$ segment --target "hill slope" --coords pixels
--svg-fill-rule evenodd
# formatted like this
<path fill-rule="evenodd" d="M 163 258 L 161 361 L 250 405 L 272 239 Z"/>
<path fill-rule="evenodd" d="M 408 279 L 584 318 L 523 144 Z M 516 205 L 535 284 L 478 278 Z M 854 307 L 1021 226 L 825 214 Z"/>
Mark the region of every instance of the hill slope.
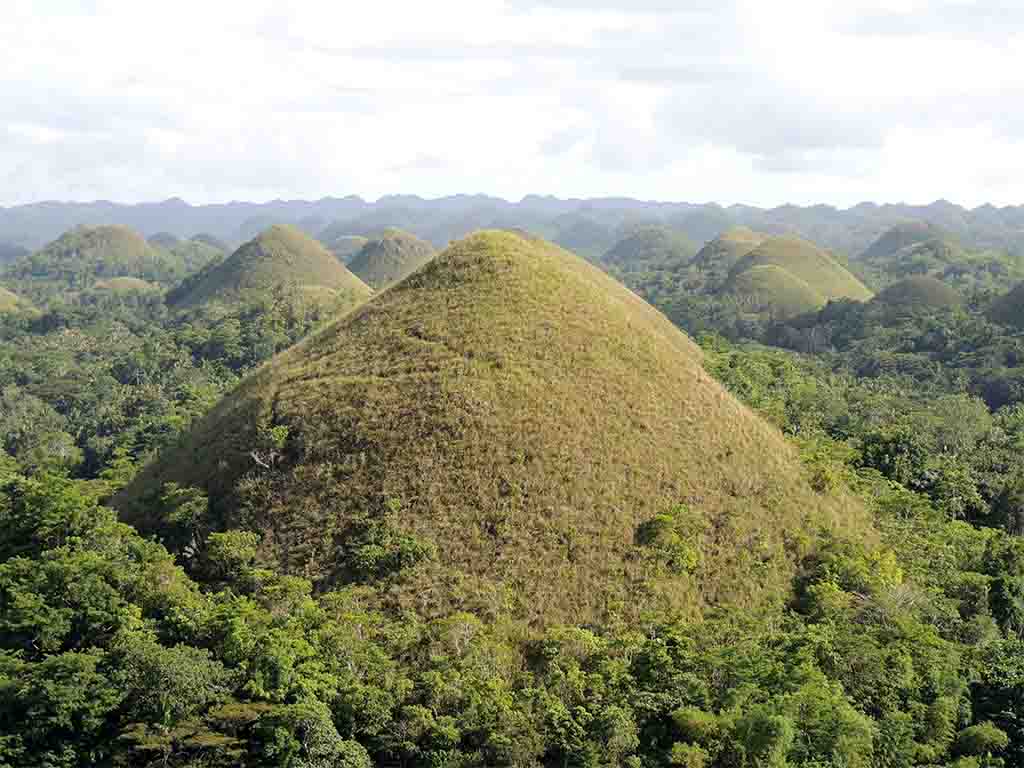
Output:
<path fill-rule="evenodd" d="M 867 525 L 859 507 L 843 497 L 817 494 L 808 486 L 798 460 L 781 435 L 726 393 L 702 368 L 699 348 L 650 306 L 586 261 L 545 242 L 493 230 L 457 242 L 423 269 L 256 371 L 199 423 L 182 445 L 159 458 L 115 501 L 126 518 L 148 531 L 168 529 L 152 499 L 168 481 L 203 487 L 211 499 L 209 527 L 246 527 L 264 532 L 264 557 L 285 569 L 323 582 L 369 581 L 381 601 L 430 616 L 462 609 L 542 623 L 586 619 L 610 613 L 631 616 L 655 606 L 693 614 L 710 602 L 756 605 L 787 593 L 797 557 L 820 526 Z"/>
<path fill-rule="evenodd" d="M 0 285 L 0 314 L 11 314 L 34 311 L 33 305 L 28 301 L 22 298 Z"/>
<path fill-rule="evenodd" d="M 168 252 L 150 245 L 141 235 L 124 226 L 102 226 L 98 227 L 81 227 L 66 233 L 40 251 L 19 260 L 8 269 L 7 275 L 31 295 L 42 295 L 65 291 L 76 291 L 90 288 L 99 280 L 117 277 L 132 277 L 154 282 L 167 282 L 180 279 L 186 271 L 181 259 Z"/>
<path fill-rule="evenodd" d="M 693 265 L 703 270 L 722 269 L 729 270 L 741 259 L 761 244 L 769 236 L 744 227 L 735 227 L 727 230 L 705 244 L 692 260 Z"/>
<path fill-rule="evenodd" d="M 168 303 L 177 308 L 187 308 L 213 301 L 244 301 L 249 297 L 281 285 L 295 285 L 318 293 L 324 288 L 337 292 L 351 307 L 370 296 L 370 289 L 318 243 L 294 227 L 282 225 L 275 225 L 242 246 L 224 261 L 216 262 L 168 294 Z"/>
<path fill-rule="evenodd" d="M 872 260 L 887 258 L 903 248 L 919 243 L 937 236 L 940 232 L 934 227 L 924 222 L 910 221 L 890 227 L 860 255 L 859 259 Z"/>
<path fill-rule="evenodd" d="M 827 253 L 809 242 L 794 236 L 777 236 L 765 240 L 735 264 L 724 287 L 727 293 L 757 301 L 760 306 L 770 309 L 776 306 L 784 314 L 783 307 L 799 298 L 804 303 L 816 293 L 820 298 L 819 306 L 829 299 L 847 298 L 863 301 L 871 299 L 871 292 L 852 274 Z M 756 279 L 743 275 L 750 270 L 769 266 L 777 269 L 761 272 Z M 746 292 L 754 287 L 760 292 L 753 296 Z M 800 310 L 815 309 L 811 305 Z M 772 289 L 780 292 L 773 296 Z"/>
<path fill-rule="evenodd" d="M 927 275 L 916 275 L 888 286 L 875 297 L 874 301 L 887 305 L 912 308 L 946 308 L 958 306 L 963 303 L 963 298 L 956 290 L 934 277 Z"/>
<path fill-rule="evenodd" d="M 434 248 L 428 243 L 408 233 L 395 229 L 389 229 L 384 232 L 381 237 L 367 241 L 349 263 L 349 269 L 369 286 L 376 290 L 380 290 L 408 276 L 432 259 L 435 254 Z"/>

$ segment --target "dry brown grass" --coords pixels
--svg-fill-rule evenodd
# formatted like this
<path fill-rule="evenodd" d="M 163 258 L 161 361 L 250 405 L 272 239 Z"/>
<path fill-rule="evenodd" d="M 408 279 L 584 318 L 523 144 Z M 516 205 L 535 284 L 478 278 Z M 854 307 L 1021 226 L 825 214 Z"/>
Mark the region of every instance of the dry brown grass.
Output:
<path fill-rule="evenodd" d="M 460 241 L 410 277 L 259 369 L 202 421 L 182 445 L 158 458 L 116 502 L 127 519 L 148 530 L 159 528 L 150 499 L 169 480 L 204 487 L 213 499 L 214 525 L 255 527 L 264 533 L 264 556 L 282 568 L 330 584 L 346 575 L 337 558 L 353 522 L 374 516 L 434 547 L 437 556 L 396 579 L 376 583 L 381 602 L 435 616 L 460 607 L 491 618 L 510 616 L 536 625 L 617 615 L 629 619 L 653 609 L 694 616 L 709 604 L 724 602 L 753 608 L 786 596 L 796 563 L 823 528 L 855 530 L 869 526 L 862 506 L 841 493 L 818 494 L 810 488 L 798 458 L 781 434 L 729 395 L 702 369 L 699 349 L 661 314 L 599 270 L 553 245 L 507 232 L 488 231 Z M 662 568 L 634 538 L 639 526 L 679 504 L 689 507 L 688 525 L 699 560 L 692 574 Z M 287 426 L 290 436 L 274 470 L 259 469 L 250 452 L 261 445 L 257 424 Z"/>

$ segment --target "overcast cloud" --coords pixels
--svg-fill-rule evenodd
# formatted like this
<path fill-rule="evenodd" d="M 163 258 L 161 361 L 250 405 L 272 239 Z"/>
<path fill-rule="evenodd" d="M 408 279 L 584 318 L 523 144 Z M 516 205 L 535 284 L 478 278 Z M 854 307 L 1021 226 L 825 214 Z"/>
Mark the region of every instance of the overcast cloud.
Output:
<path fill-rule="evenodd" d="M 760 204 L 879 201 L 927 202 L 943 197 L 968 205 L 1024 203 L 1024 68 L 1018 63 L 1024 37 L 1024 5 L 1000 0 L 849 0 L 839 10 L 817 0 L 728 1 L 612 0 L 406 0 L 281 2 L 270 0 L 5 0 L 0 45 L 0 206 L 49 199 L 141 201 L 180 196 L 192 202 L 414 193 L 426 196 L 481 192 L 517 199 L 526 193 Z"/>

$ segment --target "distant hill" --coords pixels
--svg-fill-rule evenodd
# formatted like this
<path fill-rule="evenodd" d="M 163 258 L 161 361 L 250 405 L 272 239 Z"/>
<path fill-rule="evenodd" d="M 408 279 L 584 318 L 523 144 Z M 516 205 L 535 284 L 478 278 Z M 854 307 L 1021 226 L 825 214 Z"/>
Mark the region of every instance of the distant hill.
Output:
<path fill-rule="evenodd" d="M 694 244 L 683 234 L 668 227 L 647 225 L 639 227 L 631 231 L 614 245 L 602 258 L 602 263 L 626 270 L 642 270 L 657 266 L 662 268 L 683 267 L 693 258 L 697 250 Z"/>
<path fill-rule="evenodd" d="M 716 269 L 728 271 L 740 260 L 770 236 L 754 231 L 746 227 L 732 227 L 721 233 L 713 239 L 707 242 L 693 258 L 692 264 L 699 269 L 708 270 Z"/>
<path fill-rule="evenodd" d="M 230 246 L 223 240 L 213 235 L 206 233 L 199 233 L 190 238 L 190 240 L 210 247 L 226 254 L 231 251 Z"/>
<path fill-rule="evenodd" d="M 4 265 L 15 261 L 29 255 L 30 251 L 22 246 L 13 244 L 0 242 L 0 269 Z"/>
<path fill-rule="evenodd" d="M 942 235 L 935 227 L 923 222 L 915 221 L 909 221 L 892 227 L 885 232 L 861 254 L 860 258 L 868 261 L 887 258 L 904 248 Z"/>
<path fill-rule="evenodd" d="M 863 301 L 870 299 L 872 294 L 861 282 L 830 255 L 813 244 L 795 236 L 775 236 L 764 241 L 734 264 L 723 291 L 777 316 L 784 316 L 817 308 L 830 299 L 848 298 Z"/>
<path fill-rule="evenodd" d="M 170 283 L 178 280 L 187 273 L 184 261 L 169 251 L 151 246 L 141 235 L 124 226 L 101 226 L 97 227 L 81 227 L 67 233 L 41 250 L 19 260 L 7 268 L 5 279 L 22 293 L 40 301 L 67 293 L 89 289 L 98 281 L 118 277 L 130 277 L 158 283 Z"/>
<path fill-rule="evenodd" d="M 375 290 L 380 290 L 404 278 L 424 265 L 435 256 L 435 250 L 430 244 L 408 233 L 395 229 L 385 231 L 379 238 L 370 239 L 349 262 L 349 269 L 364 282 Z"/>
<path fill-rule="evenodd" d="M 889 286 L 875 296 L 873 301 L 890 306 L 912 308 L 949 308 L 959 306 L 963 303 L 963 297 L 953 288 L 936 278 L 928 275 L 914 275 Z"/>
<path fill-rule="evenodd" d="M 324 288 L 335 291 L 346 304 L 353 306 L 369 297 L 370 290 L 319 243 L 292 226 L 275 225 L 240 247 L 229 257 L 213 264 L 167 294 L 168 304 L 176 308 L 187 308 L 213 301 L 235 302 L 271 290 L 276 286 L 292 285 L 301 287 Z"/>
<path fill-rule="evenodd" d="M 796 454 L 777 431 L 737 402 L 702 369 L 700 350 L 660 314 L 603 272 L 557 246 L 508 232 L 489 231 L 457 242 L 419 271 L 256 371 L 197 425 L 181 444 L 159 456 L 115 502 L 125 518 L 151 533 L 165 525 L 151 499 L 167 481 L 200 487 L 210 495 L 210 527 L 263 531 L 262 561 L 325 584 L 364 583 L 378 603 L 432 617 L 462 609 L 539 626 L 614 616 L 632 620 L 654 606 L 678 615 L 692 615 L 715 603 L 755 607 L 788 595 L 801 558 L 821 528 L 859 530 L 870 525 L 863 509 L 840 493 L 812 491 Z"/>
<path fill-rule="evenodd" d="M 164 248 L 169 250 L 181 242 L 180 238 L 171 233 L 165 232 L 159 232 L 147 238 L 147 242 L 154 246 Z"/>
<path fill-rule="evenodd" d="M 350 235 L 344 235 L 324 243 L 325 247 L 343 263 L 348 264 L 352 259 L 370 240 L 366 237 Z"/>
<path fill-rule="evenodd" d="M 613 246 L 616 240 L 614 232 L 608 227 L 598 222 L 591 216 L 573 213 L 561 216 L 551 222 L 554 242 L 566 249 L 592 260 L 597 260 Z"/>

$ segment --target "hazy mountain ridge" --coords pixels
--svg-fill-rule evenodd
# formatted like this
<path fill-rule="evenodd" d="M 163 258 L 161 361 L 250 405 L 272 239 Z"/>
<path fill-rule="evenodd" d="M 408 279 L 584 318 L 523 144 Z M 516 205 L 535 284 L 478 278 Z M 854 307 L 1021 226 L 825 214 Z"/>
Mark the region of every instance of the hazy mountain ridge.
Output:
<path fill-rule="evenodd" d="M 608 229 L 618 227 L 630 220 L 669 224 L 700 244 L 732 226 L 744 226 L 770 234 L 794 233 L 832 249 L 858 255 L 888 229 L 914 220 L 956 235 L 967 246 L 1024 250 L 1024 206 L 966 208 L 943 200 L 926 205 L 861 203 L 845 210 L 825 205 L 805 206 L 786 205 L 768 209 L 754 206 L 655 202 L 618 198 L 568 199 L 530 194 L 517 203 L 483 195 L 458 195 L 428 200 L 414 195 L 391 195 L 371 203 L 357 196 L 329 197 L 313 201 L 277 200 L 264 203 L 237 202 L 193 206 L 176 197 L 162 202 L 127 205 L 103 201 L 84 203 L 42 202 L 0 209 L 0 241 L 34 249 L 79 225 L 124 224 L 148 236 L 166 232 L 184 238 L 201 231 L 238 245 L 272 223 L 293 223 L 305 229 L 325 221 L 324 229 L 354 235 L 375 235 L 387 227 L 398 226 L 440 247 L 483 226 L 519 227 L 558 239 L 559 221 L 570 219 L 578 229 L 581 219 L 589 219 Z"/>

